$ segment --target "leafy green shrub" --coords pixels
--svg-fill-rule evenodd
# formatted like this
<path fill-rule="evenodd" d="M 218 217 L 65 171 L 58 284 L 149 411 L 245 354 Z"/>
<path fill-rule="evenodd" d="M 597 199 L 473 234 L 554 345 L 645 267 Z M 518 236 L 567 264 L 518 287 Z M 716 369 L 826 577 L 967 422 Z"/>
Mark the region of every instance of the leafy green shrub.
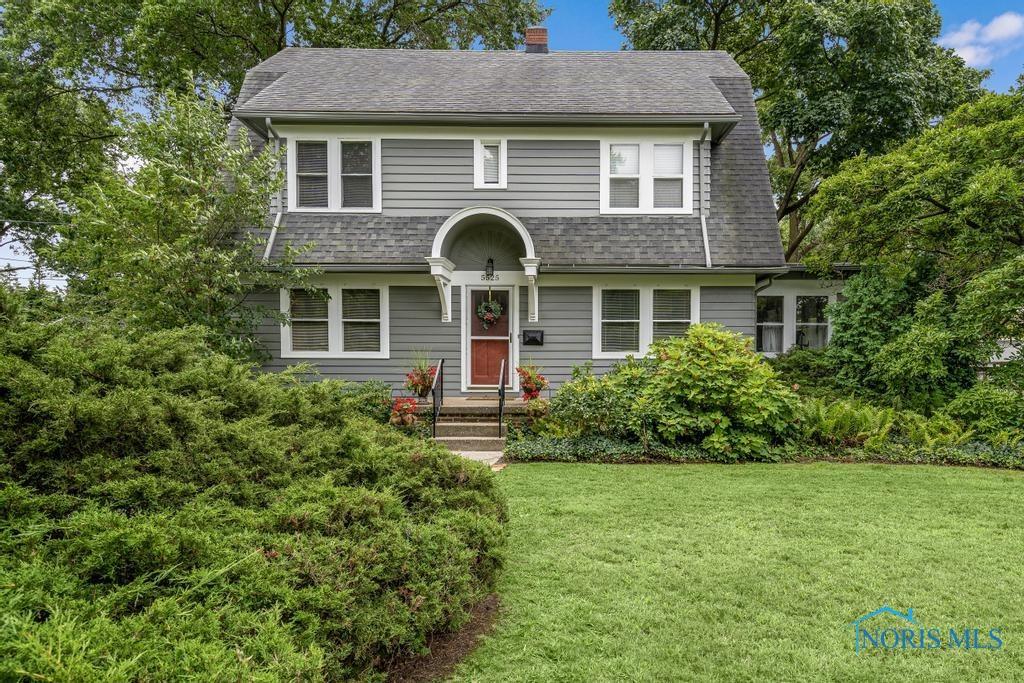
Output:
<path fill-rule="evenodd" d="M 767 454 L 769 446 L 782 440 L 791 432 L 798 401 L 792 391 L 778 380 L 774 371 L 750 350 L 750 340 L 714 324 L 692 325 L 685 337 L 671 338 L 653 344 L 648 354 L 651 368 L 642 394 L 650 401 L 648 410 L 657 417 L 656 430 L 663 441 L 670 444 L 692 443 L 722 459 L 758 458 Z"/>
<path fill-rule="evenodd" d="M 551 399 L 548 416 L 543 424 L 543 428 L 562 436 L 574 437 L 586 434 L 595 434 L 618 438 L 626 437 L 630 433 L 629 422 L 632 395 L 625 392 L 613 378 L 621 364 L 615 370 L 602 376 L 593 375 L 592 362 L 573 368 L 572 380 L 563 384 Z"/>
<path fill-rule="evenodd" d="M 848 393 L 835 382 L 835 369 L 826 348 L 820 349 L 803 349 L 795 347 L 791 350 L 772 358 L 766 358 L 766 362 L 776 371 L 780 380 L 786 385 L 793 386 L 799 395 L 811 397 L 836 397 Z"/>
<path fill-rule="evenodd" d="M 713 459 L 730 460 L 764 457 L 770 445 L 784 438 L 791 431 L 797 400 L 792 391 L 777 380 L 775 372 L 750 350 L 748 340 L 717 325 L 692 325 L 685 337 L 668 339 L 653 344 L 645 358 L 616 364 L 605 376 L 595 377 L 588 366 L 574 372 L 573 380 L 563 385 L 551 400 L 551 411 L 540 432 L 553 436 L 574 437 L 597 435 L 639 443 L 643 452 L 650 452 L 659 446 L 696 445 Z"/>
<path fill-rule="evenodd" d="M 1008 382 L 999 383 L 987 380 L 979 382 L 969 389 L 963 392 L 943 408 L 943 413 L 968 425 L 974 430 L 983 435 L 1012 439 L 1016 433 L 1017 438 L 1024 439 L 1024 392 Z"/>
<path fill-rule="evenodd" d="M 424 440 L 412 439 L 360 413 L 383 394 L 380 386 L 356 387 L 340 382 L 302 382 L 297 374 L 265 375 L 211 350 L 204 329 L 194 328 L 150 334 L 65 322 L 27 323 L 16 314 L 0 331 L 0 599 L 5 607 L 0 623 L 0 679 L 115 680 L 336 680 L 380 677 L 388 660 L 423 647 L 430 632 L 460 626 L 471 604 L 490 591 L 502 558 L 504 502 L 488 469 Z"/>
<path fill-rule="evenodd" d="M 519 462 L 551 461 L 558 462 L 620 463 L 632 463 L 661 461 L 680 462 L 697 462 L 711 460 L 709 456 L 693 446 L 668 447 L 660 445 L 649 448 L 638 443 L 597 435 L 574 437 L 528 436 L 508 443 L 505 452 L 506 459 Z"/>

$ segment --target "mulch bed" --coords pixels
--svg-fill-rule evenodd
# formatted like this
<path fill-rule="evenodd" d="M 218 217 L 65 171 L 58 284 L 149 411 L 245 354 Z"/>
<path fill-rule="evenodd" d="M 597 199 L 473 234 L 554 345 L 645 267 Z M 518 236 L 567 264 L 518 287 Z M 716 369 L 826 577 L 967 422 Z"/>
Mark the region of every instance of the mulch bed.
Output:
<path fill-rule="evenodd" d="M 424 683 L 442 680 L 451 674 L 457 665 L 471 653 L 479 643 L 480 638 L 492 630 L 499 614 L 500 604 L 497 595 L 492 594 L 473 607 L 470 612 L 470 620 L 459 630 L 453 633 L 442 633 L 431 637 L 428 643 L 429 653 L 404 660 L 397 663 L 389 669 L 388 680 L 400 683 Z"/>

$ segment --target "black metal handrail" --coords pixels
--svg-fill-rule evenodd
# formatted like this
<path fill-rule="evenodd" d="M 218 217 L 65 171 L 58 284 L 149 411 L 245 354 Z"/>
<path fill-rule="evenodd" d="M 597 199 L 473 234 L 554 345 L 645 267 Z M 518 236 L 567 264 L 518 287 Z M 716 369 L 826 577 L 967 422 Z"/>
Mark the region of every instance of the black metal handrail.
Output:
<path fill-rule="evenodd" d="M 498 437 L 503 437 L 503 414 L 505 401 L 506 385 L 506 359 L 502 359 L 498 382 Z"/>
<path fill-rule="evenodd" d="M 444 364 L 444 359 L 440 358 L 436 367 L 437 369 L 433 379 L 430 391 L 432 399 L 432 436 L 436 438 L 437 434 L 437 423 L 443 406 L 444 394 L 444 382 L 443 378 Z"/>

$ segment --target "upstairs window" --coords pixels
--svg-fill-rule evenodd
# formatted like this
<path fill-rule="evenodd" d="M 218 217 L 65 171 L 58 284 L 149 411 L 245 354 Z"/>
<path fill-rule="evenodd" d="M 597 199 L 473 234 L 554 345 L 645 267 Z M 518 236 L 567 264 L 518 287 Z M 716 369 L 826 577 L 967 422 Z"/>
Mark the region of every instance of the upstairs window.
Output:
<path fill-rule="evenodd" d="M 634 141 L 606 141 L 601 141 L 601 190 L 600 205 L 602 213 L 651 214 L 667 213 L 678 214 L 692 213 L 692 142 L 685 140 L 667 140 L 654 142 Z"/>
<path fill-rule="evenodd" d="M 374 207 L 373 180 L 373 166 L 372 143 L 368 141 L 341 141 L 341 207 L 346 208 L 370 208 Z"/>
<path fill-rule="evenodd" d="M 614 208 L 640 208 L 640 198 L 639 193 L 640 185 L 639 144 L 612 144 L 610 148 L 609 197 L 609 207 Z"/>
<path fill-rule="evenodd" d="M 305 208 L 328 208 L 329 204 L 328 171 L 328 143 L 324 141 L 301 141 L 296 143 L 296 166 L 297 206 Z"/>
<path fill-rule="evenodd" d="M 479 189 L 507 189 L 507 140 L 478 140 L 474 140 L 474 188 Z"/>
<path fill-rule="evenodd" d="M 672 208 L 681 209 L 683 205 L 684 165 L 684 146 L 677 144 L 655 144 L 654 149 L 653 194 L 653 208 Z"/>
<path fill-rule="evenodd" d="M 289 211 L 346 212 L 377 212 L 381 211 L 380 144 L 377 139 L 350 139 L 337 136 L 326 136 L 321 139 L 296 139 L 290 146 L 288 159 L 289 175 Z"/>

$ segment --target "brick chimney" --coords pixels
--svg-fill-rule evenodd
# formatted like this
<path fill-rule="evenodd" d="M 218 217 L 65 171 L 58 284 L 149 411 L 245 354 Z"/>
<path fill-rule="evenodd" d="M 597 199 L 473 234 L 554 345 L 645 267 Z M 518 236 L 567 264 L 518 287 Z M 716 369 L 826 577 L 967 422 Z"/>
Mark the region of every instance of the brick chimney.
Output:
<path fill-rule="evenodd" d="M 544 27 L 533 26 L 526 29 L 526 47 L 525 49 L 527 53 L 548 53 L 548 30 Z"/>

